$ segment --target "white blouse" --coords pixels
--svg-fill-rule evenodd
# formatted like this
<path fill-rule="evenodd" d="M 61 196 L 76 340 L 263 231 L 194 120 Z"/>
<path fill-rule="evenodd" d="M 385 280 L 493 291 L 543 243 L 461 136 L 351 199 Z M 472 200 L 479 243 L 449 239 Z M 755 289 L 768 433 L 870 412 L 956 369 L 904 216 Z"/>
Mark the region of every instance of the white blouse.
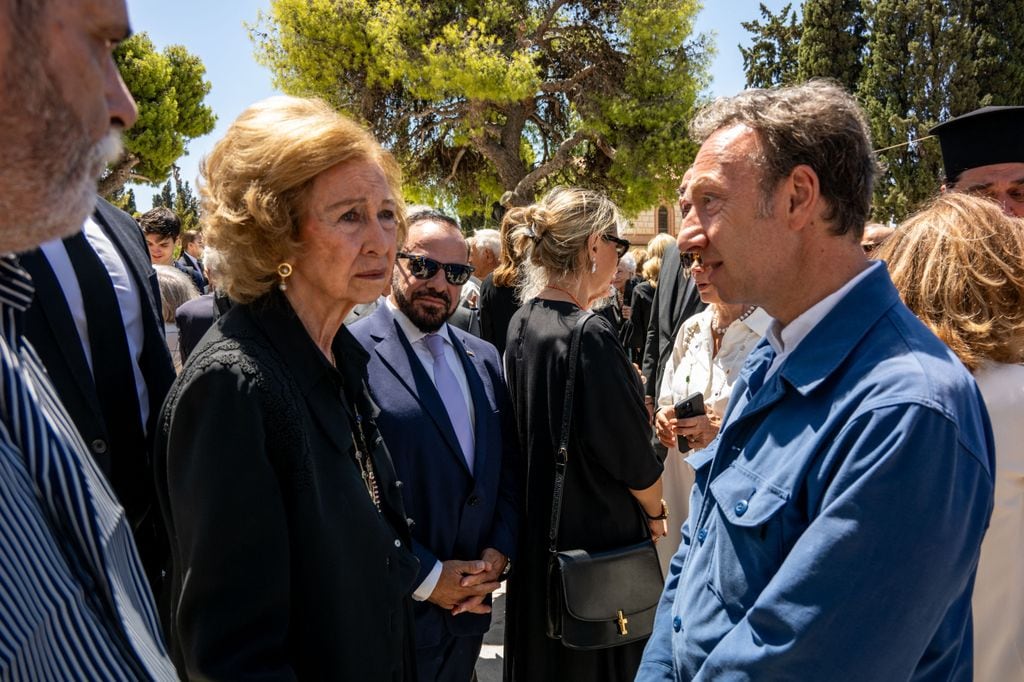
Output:
<path fill-rule="evenodd" d="M 988 530 L 983 541 L 972 601 L 974 628 L 974 679 L 980 682 L 998 682 L 1024 679 L 1024 365 L 987 363 L 974 374 L 990 417 L 995 441 L 996 459 L 994 509 Z"/>
<path fill-rule="evenodd" d="M 771 324 L 773 319 L 759 307 L 746 318 L 732 322 L 724 334 L 718 354 L 713 357 L 713 341 L 711 327 L 714 309 L 710 307 L 685 321 L 677 334 L 671 357 L 667 362 L 659 392 L 658 408 L 670 406 L 695 392 L 702 393 L 707 414 L 722 418 L 731 395 L 731 391 L 746 358 Z"/>

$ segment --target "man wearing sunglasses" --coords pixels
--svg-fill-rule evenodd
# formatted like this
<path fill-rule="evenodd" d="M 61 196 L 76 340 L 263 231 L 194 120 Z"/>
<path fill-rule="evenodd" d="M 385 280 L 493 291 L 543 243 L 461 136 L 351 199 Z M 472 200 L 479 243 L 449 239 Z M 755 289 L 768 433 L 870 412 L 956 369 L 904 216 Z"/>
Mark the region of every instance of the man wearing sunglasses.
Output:
<path fill-rule="evenodd" d="M 490 624 L 490 594 L 508 571 L 517 533 L 519 503 L 515 479 L 518 445 L 499 355 L 493 345 L 447 324 L 460 301 L 461 288 L 473 273 L 464 239 L 455 220 L 433 210 L 411 214 L 405 248 L 397 254 L 391 296 L 371 316 L 356 323 L 350 329 L 371 356 L 368 367 L 370 391 L 381 410 L 377 422 L 400 479 L 420 570 L 413 596 L 416 601 L 417 676 L 422 682 L 471 680 L 484 636 Z"/>

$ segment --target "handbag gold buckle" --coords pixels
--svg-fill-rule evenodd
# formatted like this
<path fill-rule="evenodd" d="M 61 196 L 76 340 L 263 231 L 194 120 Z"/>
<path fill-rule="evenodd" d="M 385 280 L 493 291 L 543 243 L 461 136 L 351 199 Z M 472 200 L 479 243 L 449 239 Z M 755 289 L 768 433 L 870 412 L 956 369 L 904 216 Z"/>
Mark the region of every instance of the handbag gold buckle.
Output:
<path fill-rule="evenodd" d="M 628 633 L 627 625 L 629 621 L 624 615 L 622 611 L 618 610 L 617 622 L 619 629 L 621 635 L 627 635 Z"/>

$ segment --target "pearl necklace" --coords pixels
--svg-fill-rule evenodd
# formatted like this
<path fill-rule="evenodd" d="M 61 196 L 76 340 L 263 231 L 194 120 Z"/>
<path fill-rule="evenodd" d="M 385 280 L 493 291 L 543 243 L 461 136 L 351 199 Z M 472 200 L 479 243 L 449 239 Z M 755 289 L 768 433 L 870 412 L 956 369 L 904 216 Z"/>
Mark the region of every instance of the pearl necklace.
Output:
<path fill-rule="evenodd" d="M 713 334 L 717 336 L 724 336 L 731 323 L 721 327 L 719 325 L 719 318 L 717 308 L 712 316 L 711 327 Z M 749 305 L 737 319 L 736 321 L 743 321 L 749 317 L 757 309 L 757 305 Z"/>

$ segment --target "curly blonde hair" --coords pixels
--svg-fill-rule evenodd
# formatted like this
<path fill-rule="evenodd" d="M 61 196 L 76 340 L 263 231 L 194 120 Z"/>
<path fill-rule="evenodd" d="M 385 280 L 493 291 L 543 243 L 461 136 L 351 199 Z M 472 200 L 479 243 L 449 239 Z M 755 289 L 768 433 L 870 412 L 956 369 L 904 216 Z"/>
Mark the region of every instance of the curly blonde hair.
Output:
<path fill-rule="evenodd" d="M 401 192 L 402 174 L 392 155 L 383 149 L 367 129 L 334 110 L 322 100 L 280 96 L 264 99 L 245 110 L 203 161 L 201 191 L 203 214 L 203 231 L 207 243 L 224 256 L 217 286 L 236 302 L 249 302 L 267 293 L 278 282 L 277 267 L 304 248 L 298 234 L 313 183 L 318 175 L 340 164 L 352 161 L 373 161 L 379 165 L 393 194 L 399 218 L 398 243 L 403 241 L 406 229 L 405 208 Z"/>
<path fill-rule="evenodd" d="M 588 189 L 555 187 L 538 202 L 526 207 L 511 209 L 506 215 L 503 230 L 508 226 L 512 250 L 523 259 L 523 276 L 520 285 L 519 300 L 526 301 L 536 296 L 550 281 L 580 275 L 586 259 L 583 255 L 587 247 L 587 241 L 591 234 L 617 234 L 623 222 L 620 212 L 613 202 L 599 192 Z"/>
<path fill-rule="evenodd" d="M 971 371 L 975 371 L 987 360 L 1014 364 L 1024 360 L 1024 220 L 1005 215 L 998 204 L 989 200 L 961 193 L 944 193 L 903 223 L 876 253 L 878 258 L 887 262 L 893 280 L 907 306 L 947 344 Z"/>

